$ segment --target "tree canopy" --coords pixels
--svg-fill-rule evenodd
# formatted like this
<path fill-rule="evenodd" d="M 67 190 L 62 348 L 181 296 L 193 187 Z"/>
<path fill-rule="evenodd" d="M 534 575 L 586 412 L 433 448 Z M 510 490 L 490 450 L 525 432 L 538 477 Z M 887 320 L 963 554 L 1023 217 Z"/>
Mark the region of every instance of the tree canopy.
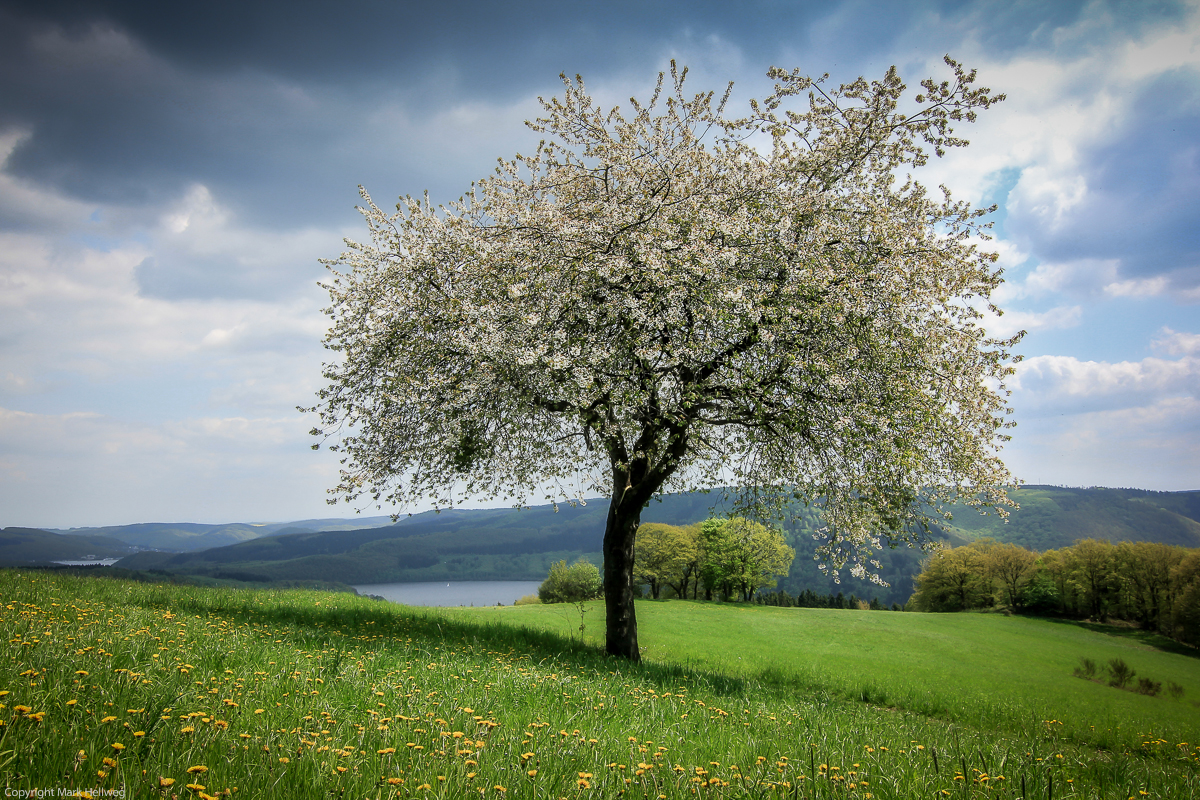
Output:
<path fill-rule="evenodd" d="M 638 658 L 633 592 L 634 542 L 642 508 L 659 492 L 733 485 L 762 502 L 796 498 L 819 503 L 825 522 L 824 564 L 866 575 L 873 550 L 885 543 L 924 541 L 927 518 L 960 497 L 975 507 L 1003 506 L 1009 476 L 999 458 L 1013 343 L 988 338 L 979 323 L 1001 278 L 993 254 L 979 247 L 986 234 L 984 213 L 901 174 L 949 148 L 967 144 L 953 129 L 1003 97 L 973 86 L 975 75 L 948 58 L 949 80 L 926 79 L 913 99 L 893 67 L 880 79 L 839 85 L 774 68 L 775 91 L 740 118 L 725 115 L 729 93 L 684 93 L 686 69 L 662 76 L 651 99 L 606 111 L 593 102 L 580 78 L 564 80 L 562 97 L 543 102 L 545 116 L 528 124 L 545 137 L 534 151 L 503 162 L 459 201 L 436 207 L 428 198 L 406 197 L 388 214 L 363 193 L 369 238 L 331 262 L 327 386 L 319 392 L 320 435 L 345 456 L 336 496 L 445 507 L 469 498 L 574 500 L 599 491 L 611 502 L 603 552 L 609 653 Z"/>
<path fill-rule="evenodd" d="M 711 519 L 703 523 L 701 536 L 703 553 L 701 576 L 708 590 L 719 589 L 724 597 L 750 600 L 758 589 L 776 585 L 776 576 L 787 575 L 795 554 L 780 531 L 740 517 L 728 519 Z"/>

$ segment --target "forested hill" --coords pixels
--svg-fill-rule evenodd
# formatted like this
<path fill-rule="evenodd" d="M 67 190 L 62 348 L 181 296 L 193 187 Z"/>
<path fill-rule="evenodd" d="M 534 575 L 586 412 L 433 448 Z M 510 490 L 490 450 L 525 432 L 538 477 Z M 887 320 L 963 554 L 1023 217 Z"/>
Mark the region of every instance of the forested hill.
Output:
<path fill-rule="evenodd" d="M 1187 547 L 1200 547 L 1200 491 L 1174 492 L 1155 492 L 1135 489 L 1073 488 L 1034 485 L 1021 488 L 1010 494 L 1022 506 L 1011 514 L 1007 524 L 995 516 L 984 517 L 964 508 L 945 529 L 952 538 L 971 540 L 986 537 L 1040 551 L 1065 547 L 1080 539 L 1091 538 L 1112 541 L 1152 541 Z"/>
<path fill-rule="evenodd" d="M 63 529 L 50 529 L 54 533 L 69 535 L 103 536 L 112 538 L 140 548 L 181 552 L 207 549 L 229 545 L 262 537 L 297 532 L 340 531 L 383 526 L 391 523 L 391 518 L 387 516 L 349 519 L 316 519 L 277 523 L 240 523 L 218 524 L 184 523 L 143 523 L 115 526 Z"/>
<path fill-rule="evenodd" d="M 175 554 L 143 552 L 120 561 L 121 568 L 152 569 L 247 581 L 320 580 L 354 583 L 433 580 L 542 579 L 553 561 L 588 556 L 598 562 L 608 506 L 602 501 L 580 506 L 541 506 L 523 509 L 453 510 L 405 517 L 393 525 L 348 531 L 281 534 L 200 552 Z M 669 496 L 645 509 L 643 520 L 685 525 L 706 518 L 720 496 L 695 493 Z"/>
<path fill-rule="evenodd" d="M 188 552 L 143 552 L 124 558 L 118 566 L 241 581 L 322 580 L 353 584 L 427 580 L 542 579 L 554 560 L 587 557 L 598 563 L 608 503 L 596 499 L 581 507 L 561 506 L 557 514 L 550 505 L 524 509 L 459 510 L 413 515 L 393 524 L 385 517 L 350 520 L 315 520 L 267 525 L 194 526 L 157 524 L 83 530 L 88 536 L 65 536 L 12 528 L 0 532 L 0 563 L 17 564 L 101 555 L 95 535 L 103 533 L 110 543 L 102 555 L 115 554 L 121 542 L 149 548 L 156 541 L 186 543 Z M 987 536 L 1042 551 L 1066 546 L 1081 538 L 1161 542 L 1200 548 L 1200 491 L 1167 493 L 1127 489 L 1077 489 L 1031 485 L 1013 493 L 1021 506 L 1004 525 L 996 515 L 984 517 L 963 507 L 937 534 L 955 545 Z M 822 593 L 853 593 L 866 600 L 877 595 L 885 604 L 907 600 L 923 554 L 904 548 L 882 553 L 882 577 L 893 586 L 885 588 L 843 577 L 839 585 L 818 570 L 812 558 L 818 519 L 810 513 L 785 528 L 790 542 L 798 552 L 790 574 L 779 586 L 794 594 L 806 588 Z M 706 518 L 720 497 L 719 493 L 671 495 L 645 509 L 642 521 L 684 525 Z M 199 551 L 198 542 L 239 535 L 252 537 Z"/>

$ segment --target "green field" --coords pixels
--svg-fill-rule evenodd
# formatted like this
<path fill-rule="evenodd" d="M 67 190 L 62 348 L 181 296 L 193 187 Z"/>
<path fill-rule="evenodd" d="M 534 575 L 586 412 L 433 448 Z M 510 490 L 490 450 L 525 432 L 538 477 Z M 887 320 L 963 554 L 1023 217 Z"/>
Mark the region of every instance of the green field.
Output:
<path fill-rule="evenodd" d="M 1200 652 L 1160 639 L 1159 644 L 1193 655 L 1165 652 L 1134 638 L 1100 634 L 1069 623 L 995 614 L 932 614 L 761 607 L 748 605 L 673 601 L 638 604 L 639 636 L 646 659 L 663 664 L 680 664 L 798 692 L 817 692 L 921 713 L 973 725 L 1020 730 L 1047 718 L 1060 721 L 1060 735 L 1112 749 L 1144 735 L 1185 741 L 1200 738 L 1200 705 L 1187 700 L 1200 700 Z M 572 605 L 440 610 L 435 613 L 470 620 L 502 620 L 507 623 L 577 635 L 581 616 Z M 1144 676 L 1185 687 L 1183 701 L 1141 695 L 1072 676 L 1083 656 L 1101 664 L 1120 657 Z M 597 601 L 584 616 L 585 641 L 602 648 L 604 609 Z"/>
<path fill-rule="evenodd" d="M 338 593 L 231 591 L 133 583 L 42 572 L 2 571 L 0 617 L 7 635 L 0 644 L 0 776 L 7 789 L 125 790 L 125 797 L 435 797 L 592 798 L 627 797 L 984 798 L 1199 798 L 1200 659 L 1070 625 L 996 616 L 781 609 L 675 602 L 638 605 L 646 662 L 636 666 L 607 658 L 578 636 L 579 613 L 567 606 L 442 610 L 410 609 Z M 1100 661 L 1119 656 L 1153 679 L 1183 686 L 1183 697 L 1146 697 L 1070 676 L 1080 656 Z M 585 614 L 589 642 L 602 628 L 601 609 Z"/>

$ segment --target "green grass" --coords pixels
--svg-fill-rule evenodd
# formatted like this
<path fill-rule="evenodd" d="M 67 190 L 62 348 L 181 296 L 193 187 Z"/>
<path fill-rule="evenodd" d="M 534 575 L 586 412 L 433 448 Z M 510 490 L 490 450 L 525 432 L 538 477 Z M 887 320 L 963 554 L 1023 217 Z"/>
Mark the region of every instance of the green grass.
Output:
<path fill-rule="evenodd" d="M 1123 632 L 1109 636 L 1077 625 L 1032 618 L 991 614 L 931 614 L 783 608 L 671 601 L 638 603 L 639 638 L 646 659 L 666 664 L 684 664 L 787 689 L 817 691 L 979 726 L 1019 730 L 1057 719 L 1063 736 L 1109 749 L 1133 745 L 1150 737 L 1192 742 L 1200 736 L 1200 661 L 1179 651 L 1200 652 L 1163 640 L 1177 652 L 1165 652 Z M 1119 657 L 1134 667 L 1138 674 L 1166 684 L 1170 680 L 1185 688 L 1184 698 L 1150 697 L 1073 677 L 1073 670 L 1085 656 L 1100 664 Z M 462 619 L 512 621 L 521 625 L 570 635 L 581 622 L 574 607 L 561 605 L 495 609 L 449 609 L 438 612 Z M 598 602 L 584 616 L 587 642 L 602 647 L 604 609 Z"/>
<path fill-rule="evenodd" d="M 856 680 L 875 681 L 904 664 L 896 627 L 936 642 L 936 624 L 956 617 L 924 617 L 862 612 L 806 612 L 679 603 L 639 605 L 648 663 L 630 666 L 555 631 L 579 626 L 560 606 L 470 611 L 413 610 L 341 594 L 219 590 L 3 570 L 0 575 L 0 692 L 0 777 L 9 789 L 123 790 L 126 797 L 371 798 L 395 797 L 578 798 L 642 797 L 969 798 L 1200 798 L 1200 750 L 1193 741 L 1136 736 L 1180 729 L 1170 718 L 1138 732 L 1122 728 L 1104 749 L 1050 718 L 1020 722 L 1001 710 L 964 715 L 959 700 L 943 700 L 936 716 L 909 709 L 901 703 L 852 700 Z M 981 662 L 911 667 L 895 681 L 944 699 L 961 690 L 938 684 L 942 676 Z M 963 615 L 957 641 L 979 646 L 1028 621 Z M 1107 637 L 1086 630 L 1044 625 L 1007 644 L 1077 635 L 1086 656 L 1102 659 Z M 1196 659 L 1145 651 L 1166 661 L 1129 662 L 1159 680 L 1177 659 L 1188 686 L 1182 708 L 1196 696 Z M 987 688 L 976 677 L 962 685 L 986 698 Z M 600 630 L 599 610 L 586 615 L 589 633 Z M 1086 705 L 1071 711 L 1085 721 L 1100 707 Z M 1141 697 L 1165 710 L 1182 701 Z M 693 643 L 685 653 L 665 649 L 686 638 Z M 820 650 L 813 641 L 840 639 Z M 1065 654 L 1068 643 L 1046 645 Z"/>

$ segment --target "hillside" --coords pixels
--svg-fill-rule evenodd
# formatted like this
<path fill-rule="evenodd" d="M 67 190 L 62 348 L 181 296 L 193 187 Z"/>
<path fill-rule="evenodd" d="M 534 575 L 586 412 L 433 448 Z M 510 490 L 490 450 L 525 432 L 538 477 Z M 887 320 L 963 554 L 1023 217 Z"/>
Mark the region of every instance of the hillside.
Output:
<path fill-rule="evenodd" d="M 1022 508 L 1011 513 L 1009 521 L 1005 523 L 995 516 L 983 517 L 966 509 L 956 515 L 946 531 L 967 540 L 989 537 L 1039 551 L 1061 548 L 1083 538 L 1104 539 L 1114 543 L 1122 541 L 1151 541 L 1186 547 L 1200 547 L 1200 491 L 1178 492 L 1154 492 L 1134 489 L 1072 488 L 1045 486 L 1025 486 L 1011 494 Z"/>
<path fill-rule="evenodd" d="M 115 526 L 63 529 L 48 529 L 53 533 L 75 535 L 94 535 L 110 537 L 140 548 L 178 552 L 195 551 L 230 545 L 262 537 L 296 532 L 349 530 L 390 525 L 392 518 L 384 516 L 353 519 L 315 519 L 276 523 L 240 523 L 218 524 L 184 523 L 143 523 Z"/>
<path fill-rule="evenodd" d="M 525 509 L 455 510 L 417 514 L 385 527 L 343 531 L 282 534 L 201 552 L 175 554 L 140 553 L 120 561 L 120 566 L 132 569 L 151 569 L 257 582 L 320 579 L 350 583 L 371 583 L 434 580 L 542 579 L 553 561 L 590 555 L 598 561 L 607 510 L 606 504 L 593 502 L 583 506 L 541 506 Z M 646 509 L 644 519 L 683 525 L 706 517 L 716 495 L 672 495 Z"/>
<path fill-rule="evenodd" d="M 257 583 L 322 580 L 349 584 L 449 580 L 541 580 L 555 560 L 585 557 L 599 563 L 607 503 L 596 499 L 583 506 L 457 510 L 416 514 L 392 525 L 389 517 L 216 525 L 154 523 L 78 530 L 69 534 L 22 535 L 21 542 L 7 545 L 8 563 L 45 562 L 79 557 L 75 553 L 106 555 L 125 544 L 176 552 L 140 552 L 122 559 L 120 567 Z M 1200 548 L 1200 492 L 1151 492 L 1143 490 L 1028 486 L 1012 493 L 1021 505 L 1004 524 L 996 515 L 984 517 L 964 507 L 934 535 L 956 546 L 985 536 L 1039 550 L 1061 548 L 1081 538 L 1161 542 Z M 903 547 L 881 552 L 881 575 L 891 586 L 883 587 L 842 576 L 839 583 L 819 570 L 813 559 L 820 519 L 808 508 L 799 519 L 784 526 L 787 537 L 798 553 L 789 576 L 779 580 L 779 588 L 795 594 L 805 589 L 903 604 L 912 593 L 912 577 L 919 572 L 923 553 Z M 685 525 L 706 518 L 721 495 L 693 493 L 668 496 L 645 509 L 643 521 Z M 65 547 L 70 537 L 108 537 L 108 546 Z M 0 542 L 13 538 L 3 531 Z"/>
<path fill-rule="evenodd" d="M 345 531 L 287 533 L 287 528 L 253 540 L 211 550 L 181 554 L 141 553 L 122 560 L 121 566 L 252 582 L 323 579 L 351 584 L 448 580 L 541 580 L 555 560 L 586 557 L 598 563 L 607 505 L 601 499 L 578 508 L 541 506 L 527 509 L 457 510 L 416 515 L 387 526 Z M 1022 505 L 1004 525 L 997 516 L 983 517 L 964 507 L 950 524 L 936 529 L 935 536 L 955 545 L 985 536 L 1042 549 L 1068 545 L 1078 538 L 1143 539 L 1200 546 L 1200 523 L 1188 514 L 1200 515 L 1200 492 L 1164 493 L 1110 489 L 1067 489 L 1039 486 L 1018 489 L 1014 495 Z M 820 571 L 813 559 L 820 519 L 809 509 L 799 519 L 784 526 L 789 540 L 798 553 L 789 576 L 779 580 L 779 588 L 795 594 L 807 588 L 823 594 L 854 594 L 863 599 L 879 598 L 885 605 L 907 602 L 924 553 L 906 548 L 882 551 L 880 575 L 891 585 L 882 587 L 843 575 L 839 582 Z M 645 509 L 643 521 L 685 525 L 707 517 L 719 494 L 671 495 Z"/>
<path fill-rule="evenodd" d="M 132 548 L 127 544 L 114 538 L 97 535 L 62 535 L 37 529 L 11 527 L 0 530 L 0 566 L 24 566 L 69 560 L 120 558 L 129 555 Z"/>
<path fill-rule="evenodd" d="M 1016 617 L 779 609 L 686 602 L 638 602 L 645 658 L 639 665 L 608 657 L 596 645 L 604 603 L 589 603 L 584 637 L 572 605 L 430 611 L 377 602 L 343 593 L 215 590 L 3 569 L 0 573 L 0 621 L 11 634 L 0 641 L 6 784 L 15 795 L 55 786 L 82 796 L 237 798 L 577 798 L 907 800 L 914 798 L 1083 798 L 1103 800 L 1196 798 L 1199 673 L 1197 658 L 1069 624 Z M 1118 658 L 1163 689 L 1146 695 L 1072 675 L 1083 657 L 1103 664 Z"/>

